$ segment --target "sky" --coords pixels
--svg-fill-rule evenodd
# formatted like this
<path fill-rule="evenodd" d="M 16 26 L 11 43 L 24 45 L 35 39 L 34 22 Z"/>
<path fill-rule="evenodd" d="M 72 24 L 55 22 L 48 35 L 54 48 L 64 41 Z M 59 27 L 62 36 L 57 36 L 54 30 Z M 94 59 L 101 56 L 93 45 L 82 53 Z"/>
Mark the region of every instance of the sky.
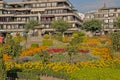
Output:
<path fill-rule="evenodd" d="M 73 5 L 79 12 L 84 13 L 96 10 L 97 9 L 104 6 L 104 3 L 106 3 L 106 6 L 109 7 L 120 7 L 120 0 L 70 0 L 70 1 Z M 19 0 L 4 0 L 7 1 L 21 1 Z"/>

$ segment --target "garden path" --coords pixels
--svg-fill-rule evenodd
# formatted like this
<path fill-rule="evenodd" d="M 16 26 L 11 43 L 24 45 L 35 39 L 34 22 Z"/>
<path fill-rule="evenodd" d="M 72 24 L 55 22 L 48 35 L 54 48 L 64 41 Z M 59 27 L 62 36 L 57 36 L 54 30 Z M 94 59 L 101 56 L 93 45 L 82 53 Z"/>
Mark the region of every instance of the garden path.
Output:
<path fill-rule="evenodd" d="M 41 80 L 63 80 L 65 79 L 61 79 L 50 77 L 43 76 L 42 75 Z"/>
<path fill-rule="evenodd" d="M 61 79 L 50 77 L 43 76 L 42 75 L 41 80 L 63 80 L 65 79 Z M 17 79 L 20 80 L 27 80 L 25 79 Z"/>

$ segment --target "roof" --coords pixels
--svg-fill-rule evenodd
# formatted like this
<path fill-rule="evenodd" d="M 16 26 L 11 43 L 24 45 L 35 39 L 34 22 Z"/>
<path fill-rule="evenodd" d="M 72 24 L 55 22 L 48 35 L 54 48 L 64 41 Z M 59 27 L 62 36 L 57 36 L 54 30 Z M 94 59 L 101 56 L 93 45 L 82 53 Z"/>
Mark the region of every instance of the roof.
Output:
<path fill-rule="evenodd" d="M 105 9 L 103 10 L 108 9 L 120 9 L 120 5 L 119 7 L 105 7 L 100 9 Z"/>

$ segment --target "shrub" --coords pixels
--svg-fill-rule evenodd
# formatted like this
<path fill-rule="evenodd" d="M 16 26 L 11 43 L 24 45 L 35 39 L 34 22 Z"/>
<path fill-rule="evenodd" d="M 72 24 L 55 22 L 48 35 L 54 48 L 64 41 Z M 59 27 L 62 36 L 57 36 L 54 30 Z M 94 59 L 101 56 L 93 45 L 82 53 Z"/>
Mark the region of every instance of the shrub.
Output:
<path fill-rule="evenodd" d="M 117 33 L 112 33 L 111 37 L 112 43 L 112 49 L 116 51 L 120 51 L 120 33 L 116 32 Z"/>
<path fill-rule="evenodd" d="M 31 44 L 31 47 L 34 48 L 38 48 L 39 46 L 39 44 Z"/>
<path fill-rule="evenodd" d="M 53 40 L 49 39 L 43 39 L 42 41 L 42 45 L 45 46 L 52 46 L 53 44 Z"/>
<path fill-rule="evenodd" d="M 70 42 L 72 40 L 68 37 L 62 37 L 62 41 L 65 42 Z"/>
<path fill-rule="evenodd" d="M 80 36 L 76 33 L 73 33 L 72 36 L 74 38 Z"/>
<path fill-rule="evenodd" d="M 47 34 L 46 34 L 42 37 L 45 39 L 49 39 L 50 36 Z"/>

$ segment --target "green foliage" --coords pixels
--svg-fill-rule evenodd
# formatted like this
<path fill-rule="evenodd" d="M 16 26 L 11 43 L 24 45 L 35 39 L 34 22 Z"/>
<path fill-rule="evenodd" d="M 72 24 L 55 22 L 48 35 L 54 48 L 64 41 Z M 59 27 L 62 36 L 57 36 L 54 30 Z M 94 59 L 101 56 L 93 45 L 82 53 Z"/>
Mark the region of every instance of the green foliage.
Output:
<path fill-rule="evenodd" d="M 34 48 L 38 48 L 39 46 L 39 44 L 31 44 L 31 47 Z"/>
<path fill-rule="evenodd" d="M 118 32 L 114 33 L 111 34 L 112 45 L 112 49 L 116 51 L 120 51 L 120 33 Z"/>
<path fill-rule="evenodd" d="M 14 57 L 18 55 L 17 54 L 21 52 L 22 50 L 22 46 L 20 46 L 20 42 L 18 38 L 18 40 L 14 40 L 14 38 L 12 37 L 13 36 L 8 34 L 7 36 L 6 43 L 4 45 L 5 47 L 2 52 L 4 53 L 8 53 L 6 54 L 10 55 Z"/>
<path fill-rule="evenodd" d="M 93 31 L 91 32 L 100 31 L 102 29 L 102 25 L 101 21 L 100 21 L 96 19 L 90 19 L 92 20 L 88 20 L 84 22 L 82 28 L 88 31 Z"/>
<path fill-rule="evenodd" d="M 80 37 L 77 37 L 73 38 L 70 42 L 71 45 L 76 45 L 82 42 L 84 40 Z"/>
<path fill-rule="evenodd" d="M 77 37 L 81 37 L 86 35 L 85 34 L 84 32 L 74 32 L 72 35 L 73 38 Z"/>
<path fill-rule="evenodd" d="M 60 33 L 59 33 L 52 35 L 52 38 L 58 40 L 58 41 L 62 41 L 62 34 Z"/>
<path fill-rule="evenodd" d="M 39 22 L 35 20 L 30 20 L 27 24 L 26 22 L 25 29 L 27 30 L 31 30 L 29 29 L 33 30 L 36 28 L 34 27 L 39 25 Z"/>
<path fill-rule="evenodd" d="M 73 33 L 72 36 L 74 38 L 80 36 L 76 33 Z"/>
<path fill-rule="evenodd" d="M 58 21 L 53 21 L 51 25 L 52 28 L 56 29 L 60 32 L 62 33 L 67 30 L 67 29 L 71 27 L 71 26 L 68 22 L 61 20 L 56 20 Z"/>
<path fill-rule="evenodd" d="M 116 27 L 120 28 L 120 17 L 116 18 L 116 21 L 113 23 L 117 26 Z"/>
<path fill-rule="evenodd" d="M 52 46 L 53 44 L 53 40 L 49 39 L 43 39 L 42 41 L 42 45 L 45 46 Z"/>
<path fill-rule="evenodd" d="M 82 42 L 83 42 L 85 35 L 85 33 L 81 32 L 74 32 L 72 36 L 73 37 L 71 41 L 70 42 L 71 45 L 76 45 Z"/>
<path fill-rule="evenodd" d="M 49 39 L 51 37 L 47 34 L 46 34 L 42 37 L 45 39 Z"/>
<path fill-rule="evenodd" d="M 3 58 L 0 58 L 0 80 L 6 80 L 6 73 L 4 63 Z M 1 54 L 1 53 L 0 52 L 0 54 Z"/>
<path fill-rule="evenodd" d="M 73 63 L 73 62 L 72 58 L 74 54 L 76 54 L 78 50 L 76 46 L 70 45 L 68 45 L 67 48 L 67 52 L 69 56 L 69 60 L 71 61 L 68 62 L 72 63 Z"/>
<path fill-rule="evenodd" d="M 44 65 L 48 63 L 50 61 L 50 57 L 48 52 L 46 51 L 41 51 L 39 55 L 41 59 L 44 64 Z"/>

